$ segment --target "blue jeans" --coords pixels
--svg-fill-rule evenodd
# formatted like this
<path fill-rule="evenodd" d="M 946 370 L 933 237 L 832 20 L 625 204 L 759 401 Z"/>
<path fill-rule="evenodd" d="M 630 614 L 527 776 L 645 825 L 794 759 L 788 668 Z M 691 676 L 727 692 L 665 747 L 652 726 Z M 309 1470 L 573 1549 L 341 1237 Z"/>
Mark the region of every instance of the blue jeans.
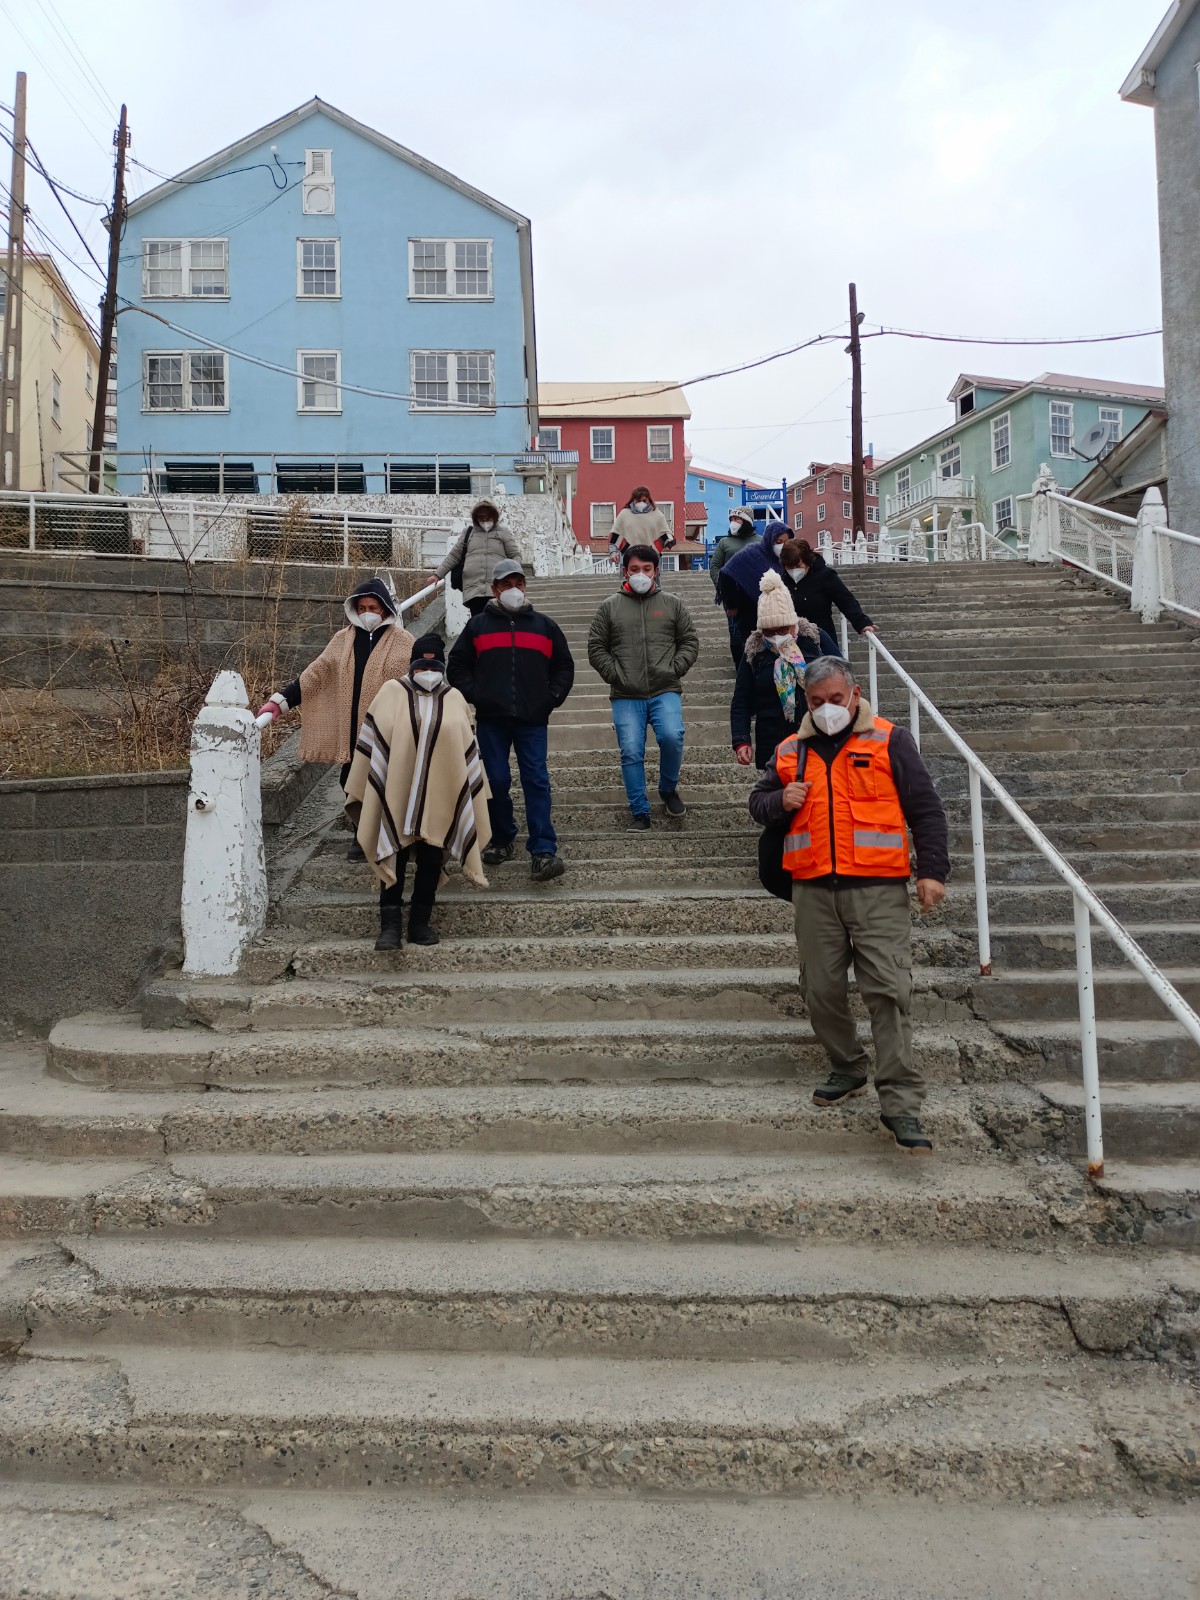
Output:
<path fill-rule="evenodd" d="M 684 750 L 684 728 L 681 696 L 677 693 L 665 693 L 646 699 L 620 699 L 612 701 L 612 716 L 620 751 L 622 775 L 629 806 L 634 815 L 650 816 L 650 806 L 646 791 L 645 756 L 647 726 L 652 727 L 659 747 L 660 761 L 659 793 L 664 796 L 674 792 L 678 786 Z"/>
<path fill-rule="evenodd" d="M 477 742 L 492 793 L 489 808 L 493 842 L 506 845 L 516 839 L 517 829 L 510 792 L 511 784 L 510 751 L 515 748 L 525 803 L 529 854 L 534 855 L 556 855 L 557 838 L 551 822 L 551 790 L 547 764 L 548 733 L 547 724 L 530 724 L 508 719 L 486 719 L 479 717 L 476 728 Z"/>

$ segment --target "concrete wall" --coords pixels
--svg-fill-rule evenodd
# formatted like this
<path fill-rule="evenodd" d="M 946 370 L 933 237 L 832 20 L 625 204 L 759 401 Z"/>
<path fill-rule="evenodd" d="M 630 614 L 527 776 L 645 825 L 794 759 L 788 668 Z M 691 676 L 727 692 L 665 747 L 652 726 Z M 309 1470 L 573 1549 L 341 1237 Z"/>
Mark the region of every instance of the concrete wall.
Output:
<path fill-rule="evenodd" d="M 1168 414 L 1168 474 L 1171 526 L 1179 531 L 1200 534 L 1200 342 L 1196 334 L 1200 306 L 1200 179 L 1197 153 L 1200 148 L 1200 108 L 1198 104 L 1196 63 L 1200 56 L 1200 9 L 1192 14 L 1169 53 L 1156 70 L 1154 96 L 1162 293 L 1164 364 Z"/>
<path fill-rule="evenodd" d="M 0 784 L 0 1026 L 42 1033 L 59 1017 L 91 1009 L 119 1007 L 130 1001 L 142 972 L 164 946 L 178 917 L 188 774 L 162 774 L 17 781 Z"/>

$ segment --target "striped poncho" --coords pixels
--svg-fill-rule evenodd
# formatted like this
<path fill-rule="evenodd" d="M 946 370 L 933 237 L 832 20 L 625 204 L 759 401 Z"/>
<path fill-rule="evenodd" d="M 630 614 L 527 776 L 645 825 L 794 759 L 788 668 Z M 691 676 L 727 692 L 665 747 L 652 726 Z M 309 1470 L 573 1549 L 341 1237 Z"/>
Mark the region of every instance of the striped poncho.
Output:
<path fill-rule="evenodd" d="M 464 696 L 444 684 L 430 693 L 419 689 L 407 676 L 385 683 L 368 708 L 360 730 L 346 786 L 347 811 L 363 849 L 377 876 L 389 886 L 395 883 L 398 850 L 420 840 L 444 851 L 448 859 L 461 862 L 466 877 L 486 888 L 481 854 L 492 838 L 487 802 L 489 791 Z"/>

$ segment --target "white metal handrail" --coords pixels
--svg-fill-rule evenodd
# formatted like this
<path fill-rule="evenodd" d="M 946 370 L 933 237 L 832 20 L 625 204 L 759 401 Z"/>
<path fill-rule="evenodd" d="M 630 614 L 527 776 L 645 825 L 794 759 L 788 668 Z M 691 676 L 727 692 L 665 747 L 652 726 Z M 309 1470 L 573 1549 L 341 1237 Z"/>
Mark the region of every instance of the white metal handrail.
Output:
<path fill-rule="evenodd" d="M 922 707 L 968 766 L 980 975 L 989 976 L 992 970 L 981 784 L 985 784 L 1023 833 L 1069 887 L 1073 895 L 1077 985 L 1080 1022 L 1088 1173 L 1093 1180 L 1102 1177 L 1104 1165 L 1090 921 L 1095 920 L 1140 974 L 1196 1044 L 1200 1045 L 1200 1017 L 1197 1013 L 941 713 L 928 696 L 873 633 L 865 635 L 869 650 L 869 699 L 878 713 L 878 659 L 880 655 L 908 690 L 911 734 L 920 747 L 920 713 Z"/>
<path fill-rule="evenodd" d="M 432 598 L 445 588 L 447 579 L 443 578 L 427 584 L 413 594 L 398 603 L 397 621 L 403 622 L 406 613 L 424 601 Z M 255 725 L 260 729 L 264 729 L 277 719 L 270 713 L 263 713 L 255 718 Z"/>

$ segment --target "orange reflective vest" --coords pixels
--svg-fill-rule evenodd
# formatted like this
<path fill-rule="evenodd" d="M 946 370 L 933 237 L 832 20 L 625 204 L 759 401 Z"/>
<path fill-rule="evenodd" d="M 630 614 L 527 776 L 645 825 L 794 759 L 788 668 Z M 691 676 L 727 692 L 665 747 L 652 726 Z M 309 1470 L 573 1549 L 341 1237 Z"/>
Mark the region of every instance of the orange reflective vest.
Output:
<path fill-rule="evenodd" d="M 794 815 L 784 843 L 783 866 L 795 879 L 806 880 L 832 875 L 908 878 L 911 870 L 907 830 L 890 762 L 889 740 L 893 724 L 876 716 L 871 730 L 851 734 L 829 765 L 806 748 L 803 772 L 797 773 L 800 738 L 795 734 L 780 744 L 774 760 L 783 785 L 798 779 L 811 784 L 804 806 Z"/>

